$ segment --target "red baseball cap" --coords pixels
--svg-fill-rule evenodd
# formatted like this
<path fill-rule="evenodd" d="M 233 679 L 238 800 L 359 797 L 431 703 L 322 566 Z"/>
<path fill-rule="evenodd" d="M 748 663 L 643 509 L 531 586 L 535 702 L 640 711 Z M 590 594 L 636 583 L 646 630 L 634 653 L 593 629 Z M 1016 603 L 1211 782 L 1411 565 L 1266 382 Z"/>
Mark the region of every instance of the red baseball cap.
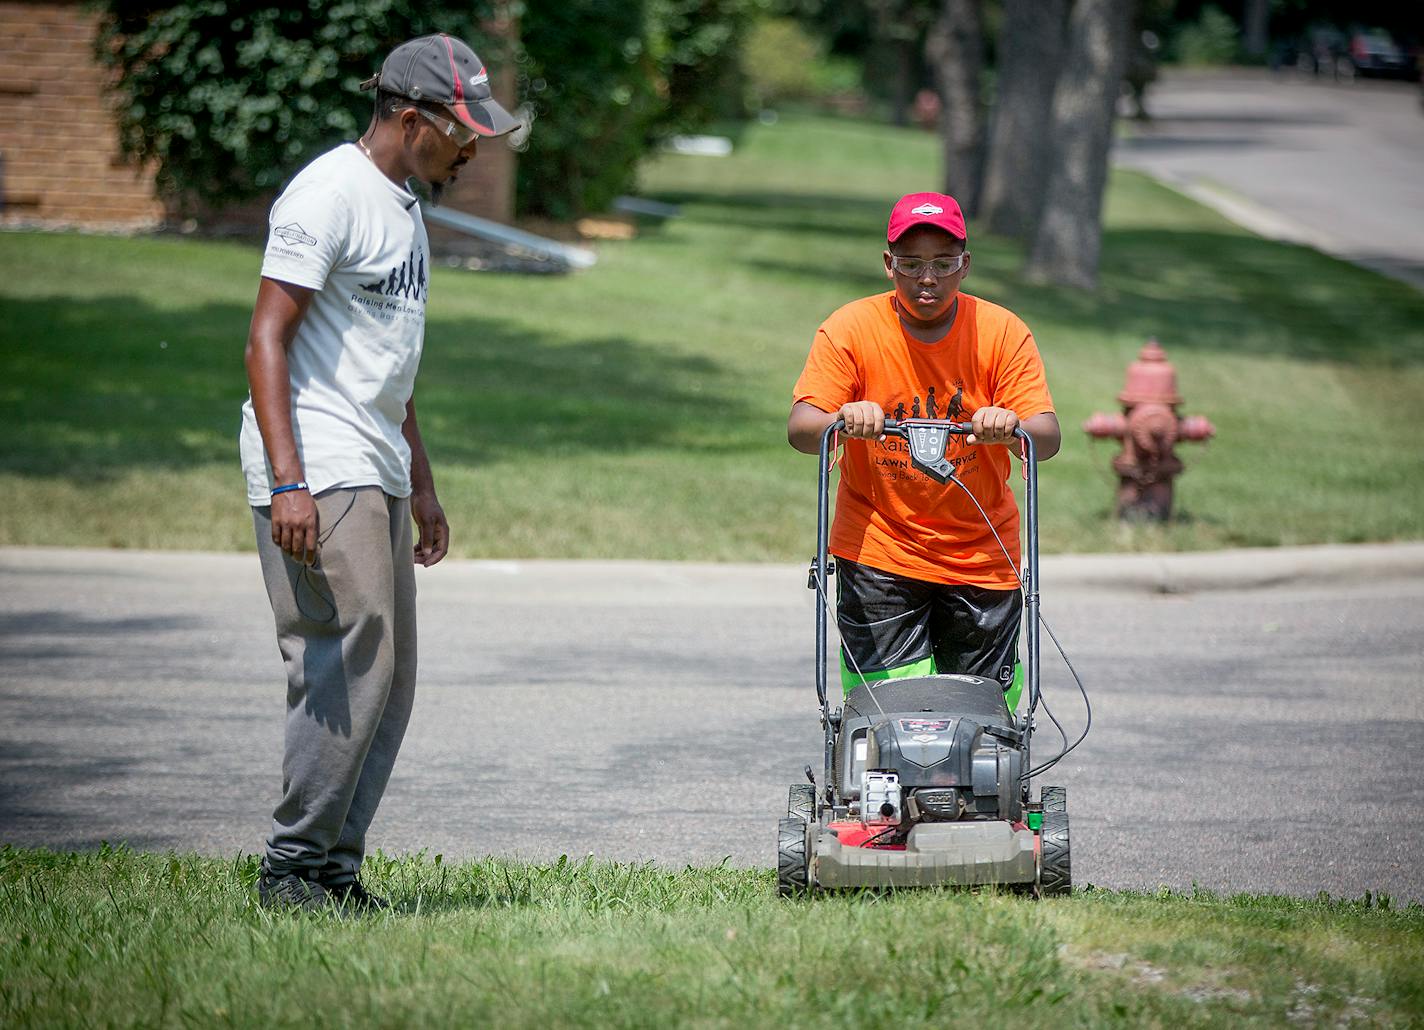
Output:
<path fill-rule="evenodd" d="M 886 241 L 893 243 L 912 227 L 919 225 L 930 225 L 945 231 L 957 239 L 967 242 L 967 232 L 963 215 L 959 205 L 953 198 L 945 194 L 930 192 L 906 194 L 895 204 L 890 216 Z"/>

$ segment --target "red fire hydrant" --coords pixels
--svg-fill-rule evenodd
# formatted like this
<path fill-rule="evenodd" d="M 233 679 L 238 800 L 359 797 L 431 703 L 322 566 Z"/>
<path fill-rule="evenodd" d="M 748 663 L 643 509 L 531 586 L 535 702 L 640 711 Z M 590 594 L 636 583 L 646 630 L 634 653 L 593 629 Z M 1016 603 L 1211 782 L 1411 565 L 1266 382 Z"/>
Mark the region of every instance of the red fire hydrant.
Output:
<path fill-rule="evenodd" d="M 1185 468 L 1173 450 L 1178 441 L 1204 441 L 1214 436 L 1214 426 L 1203 416 L 1179 417 L 1175 408 L 1182 402 L 1177 390 L 1175 371 L 1158 341 L 1151 338 L 1127 371 L 1125 385 L 1117 400 L 1124 406 L 1121 414 L 1094 413 L 1082 427 L 1093 438 L 1122 440 L 1122 450 L 1111 461 L 1120 481 L 1115 512 L 1120 519 L 1167 521 L 1171 513 L 1174 478 Z"/>

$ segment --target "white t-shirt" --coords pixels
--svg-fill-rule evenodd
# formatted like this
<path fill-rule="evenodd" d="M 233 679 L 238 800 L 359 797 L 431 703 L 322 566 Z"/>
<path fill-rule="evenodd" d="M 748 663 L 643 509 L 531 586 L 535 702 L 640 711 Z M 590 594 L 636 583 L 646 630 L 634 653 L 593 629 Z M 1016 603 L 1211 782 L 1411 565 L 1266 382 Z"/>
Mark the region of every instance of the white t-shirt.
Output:
<path fill-rule="evenodd" d="M 293 428 L 305 479 L 313 494 L 335 487 L 378 485 L 392 497 L 410 495 L 410 452 L 401 430 L 422 350 L 429 271 L 429 244 L 416 196 L 389 180 L 355 144 L 344 144 L 322 155 L 299 172 L 273 205 L 261 276 L 317 290 L 288 352 Z M 268 505 L 273 483 L 250 396 L 243 407 L 240 449 L 250 505 Z"/>

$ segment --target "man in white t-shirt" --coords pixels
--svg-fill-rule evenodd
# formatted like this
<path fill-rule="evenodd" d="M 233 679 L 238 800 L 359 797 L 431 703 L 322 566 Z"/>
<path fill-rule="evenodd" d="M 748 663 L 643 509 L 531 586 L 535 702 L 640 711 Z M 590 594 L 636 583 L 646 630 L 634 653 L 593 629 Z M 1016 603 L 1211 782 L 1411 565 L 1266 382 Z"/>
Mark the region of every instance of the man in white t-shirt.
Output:
<path fill-rule="evenodd" d="M 468 45 L 441 33 L 402 43 L 361 88 L 375 90 L 376 112 L 363 137 L 325 153 L 300 171 L 272 207 L 268 242 L 246 352 L 250 397 L 244 406 L 240 448 L 261 562 L 288 679 L 282 802 L 276 808 L 259 881 L 260 901 L 271 907 L 385 907 L 358 879 L 366 832 L 385 788 L 412 710 L 416 664 L 414 564 L 433 566 L 447 553 L 449 533 L 418 428 L 412 391 L 422 349 L 430 267 L 429 247 L 417 199 L 405 183 L 414 177 L 438 191 L 474 156 L 478 140 L 512 132 L 519 123 L 491 97 L 486 69 Z"/>

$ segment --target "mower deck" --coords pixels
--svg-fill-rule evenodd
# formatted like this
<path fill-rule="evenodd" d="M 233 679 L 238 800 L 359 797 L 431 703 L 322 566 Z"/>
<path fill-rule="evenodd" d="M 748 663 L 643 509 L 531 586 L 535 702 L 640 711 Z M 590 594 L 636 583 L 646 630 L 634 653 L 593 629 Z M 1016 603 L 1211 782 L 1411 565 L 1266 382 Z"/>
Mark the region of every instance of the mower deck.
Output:
<path fill-rule="evenodd" d="M 842 842 L 832 827 L 807 826 L 808 881 L 821 889 L 879 886 L 888 887 L 950 885 L 1031 884 L 1037 881 L 1036 835 L 1024 825 L 998 821 L 958 823 L 923 823 L 913 827 L 902 847 L 858 846 Z"/>

